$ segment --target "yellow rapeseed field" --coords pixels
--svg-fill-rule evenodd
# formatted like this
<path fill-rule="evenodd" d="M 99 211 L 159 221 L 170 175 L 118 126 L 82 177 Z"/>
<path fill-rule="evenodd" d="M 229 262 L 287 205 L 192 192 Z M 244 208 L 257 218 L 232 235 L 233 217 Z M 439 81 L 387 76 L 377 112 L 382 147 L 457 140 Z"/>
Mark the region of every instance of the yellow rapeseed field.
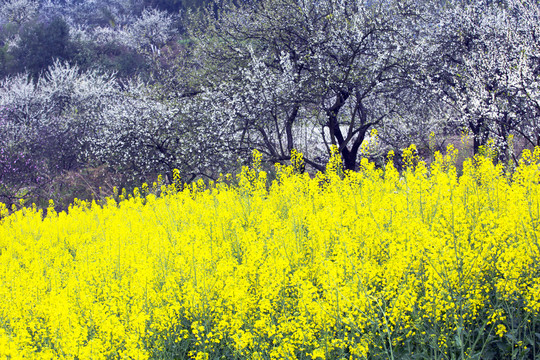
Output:
<path fill-rule="evenodd" d="M 403 359 L 534 358 L 540 355 L 540 227 L 540 148 L 524 154 L 515 170 L 493 164 L 489 153 L 466 161 L 459 175 L 455 166 L 456 151 L 449 147 L 446 155 L 437 154 L 430 166 L 418 160 L 412 146 L 404 154 L 405 171 L 397 172 L 391 154 L 383 170 L 364 159 L 358 172 L 345 174 L 335 153 L 325 172 L 311 176 L 302 172 L 302 155 L 293 152 L 292 166 L 276 166 L 277 178 L 270 184 L 255 152 L 253 168 L 245 168 L 237 178 L 206 184 L 200 181 L 177 191 L 178 185 L 145 185 L 130 195 L 124 193 L 101 204 L 78 201 L 65 213 L 55 213 L 52 203 L 46 215 L 32 207 L 12 212 L 0 207 L 0 359 L 9 359 Z"/>

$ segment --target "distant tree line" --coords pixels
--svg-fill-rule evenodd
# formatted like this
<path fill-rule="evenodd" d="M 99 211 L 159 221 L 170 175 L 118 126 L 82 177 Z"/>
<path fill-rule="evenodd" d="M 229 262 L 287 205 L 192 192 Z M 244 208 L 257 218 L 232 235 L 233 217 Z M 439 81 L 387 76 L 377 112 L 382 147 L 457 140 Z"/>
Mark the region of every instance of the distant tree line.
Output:
<path fill-rule="evenodd" d="M 430 152 L 450 138 L 468 134 L 476 153 L 492 139 L 500 161 L 514 161 L 516 144 L 531 147 L 540 145 L 540 6 L 537 0 L 482 1 L 478 0 L 417 1 L 409 0 L 267 0 L 212 3 L 177 1 L 130 1 L 97 2 L 9 0 L 1 3 L 0 27 L 0 167 L 0 191 L 12 200 L 65 172 L 100 166 L 125 175 L 135 184 L 159 173 L 169 174 L 177 167 L 186 181 L 200 177 L 214 178 L 233 170 L 257 148 L 268 163 L 289 161 L 292 148 L 302 152 L 309 169 L 323 169 L 333 145 L 339 149 L 346 169 L 357 170 L 361 156 L 381 157 L 389 149 L 399 151 L 413 142 Z M 26 163 L 27 183 L 20 178 Z"/>
<path fill-rule="evenodd" d="M 165 0 L 101 1 L 50 0 L 46 1 L 26 0 L 5 0 L 0 3 L 0 78 L 26 71 L 35 78 L 44 72 L 57 59 L 75 64 L 84 70 L 99 68 L 105 71 L 115 72 L 119 77 L 129 77 L 146 73 L 150 67 L 141 50 L 148 50 L 149 46 L 161 47 L 169 41 L 178 40 L 177 34 L 185 32 L 183 21 L 189 11 L 194 11 L 207 5 L 208 0 Z"/>

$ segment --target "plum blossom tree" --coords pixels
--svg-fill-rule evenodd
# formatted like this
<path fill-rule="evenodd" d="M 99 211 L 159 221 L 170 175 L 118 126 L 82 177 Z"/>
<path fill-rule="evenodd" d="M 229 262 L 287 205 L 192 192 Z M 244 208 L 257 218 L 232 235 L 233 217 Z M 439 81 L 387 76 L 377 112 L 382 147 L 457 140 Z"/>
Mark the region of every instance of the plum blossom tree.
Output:
<path fill-rule="evenodd" d="M 112 75 L 100 73 L 94 70 L 83 72 L 78 67 L 56 62 L 36 83 L 26 75 L 22 74 L 4 79 L 0 84 L 0 145 L 2 166 L 5 170 L 1 181 L 10 189 L 19 179 L 24 164 L 31 186 L 38 185 L 34 179 L 40 178 L 40 184 L 68 171 L 104 165 L 113 171 L 122 173 L 125 181 L 140 184 L 148 175 L 172 174 L 173 169 L 179 169 L 185 180 L 203 176 L 217 178 L 220 172 L 226 172 L 236 160 L 229 156 L 227 126 L 206 121 L 204 103 L 186 97 L 184 101 L 165 96 L 157 88 L 137 79 L 127 82 L 121 82 Z M 20 169 L 15 172 L 8 169 Z"/>
<path fill-rule="evenodd" d="M 118 76 L 123 78 L 132 77 L 141 73 L 147 74 L 149 69 L 153 67 L 155 60 L 161 57 L 161 52 L 169 44 L 173 45 L 178 34 L 176 25 L 177 17 L 156 9 L 144 9 L 140 15 L 134 15 L 118 23 L 94 26 L 79 24 L 71 28 L 70 35 L 73 42 L 90 53 L 91 61 L 86 61 L 87 67 L 104 69 L 108 71 L 116 71 Z M 92 62 L 92 54 L 94 59 Z"/>
<path fill-rule="evenodd" d="M 36 16 L 39 8 L 39 2 L 35 0 L 5 0 L 0 3 L 0 18 L 5 22 L 11 22 L 15 23 L 19 25 L 32 19 Z"/>
<path fill-rule="evenodd" d="M 125 84 L 122 100 L 113 106 L 109 106 L 102 115 L 104 121 L 92 143 L 92 151 L 98 159 L 131 176 L 136 182 L 145 177 L 159 174 L 172 175 L 174 169 L 178 169 L 185 180 L 190 181 L 197 177 L 208 177 L 214 179 L 227 169 L 228 148 L 225 143 L 226 137 L 218 132 L 226 132 L 226 127 L 208 123 L 203 116 L 199 116 L 203 110 L 198 103 L 191 99 L 185 102 L 168 102 L 155 98 L 151 88 L 140 82 Z"/>
<path fill-rule="evenodd" d="M 514 102 L 514 108 L 519 115 L 521 120 L 516 123 L 516 131 L 520 135 L 531 145 L 536 146 L 540 146 L 540 4 L 536 1 L 530 1 L 528 0 L 522 1 L 513 0 L 509 2 L 513 13 L 517 18 L 512 40 L 514 41 L 512 62 L 511 65 L 513 86 L 519 100 Z"/>
<path fill-rule="evenodd" d="M 416 54 L 412 51 L 422 25 L 423 7 L 412 1 L 324 0 L 320 1 L 264 0 L 257 3 L 239 6 L 231 5 L 214 22 L 209 17 L 193 22 L 191 36 L 196 39 L 197 51 L 204 73 L 203 87 L 210 107 L 216 116 L 234 119 L 238 142 L 242 148 L 259 148 L 271 162 L 287 160 L 292 149 L 299 148 L 304 152 L 306 162 L 316 168 L 322 169 L 331 145 L 337 145 L 347 169 L 355 169 L 360 147 L 370 128 L 396 119 L 418 95 L 413 75 L 415 71 Z M 302 148 L 301 134 L 306 127 L 316 127 L 318 135 L 311 138 L 307 148 Z"/>
<path fill-rule="evenodd" d="M 517 135 L 533 146 L 538 145 L 538 103 L 539 47 L 538 36 L 539 4 L 535 1 L 511 1 L 487 3 L 483 1 L 449 1 L 437 14 L 432 23 L 432 35 L 426 38 L 424 52 L 427 56 L 424 65 L 432 86 L 432 90 L 457 120 L 457 126 L 467 130 L 473 135 L 473 145 L 475 153 L 490 138 L 496 139 L 501 157 L 505 159 L 509 135 Z"/>
<path fill-rule="evenodd" d="M 174 26 L 174 20 L 172 16 L 166 12 L 155 9 L 149 10 L 145 9 L 140 16 L 127 30 L 136 47 L 147 50 L 158 49 L 160 48 L 173 38 L 178 33 Z"/>
<path fill-rule="evenodd" d="M 35 82 L 26 74 L 20 74 L 12 77 L 8 77 L 0 82 L 0 104 L 2 120 L 0 127 L 0 146 L 4 155 L 5 168 L 11 168 L 25 159 L 26 169 L 35 173 L 28 174 L 28 180 L 35 183 L 34 179 L 48 180 L 65 170 L 77 169 L 88 162 L 88 142 L 101 124 L 95 121 L 96 115 L 109 103 L 113 103 L 117 92 L 117 86 L 112 77 L 94 72 L 80 73 L 78 68 L 57 62 L 49 68 L 46 74 Z M 4 174 L 2 181 L 12 184 L 15 173 Z"/>

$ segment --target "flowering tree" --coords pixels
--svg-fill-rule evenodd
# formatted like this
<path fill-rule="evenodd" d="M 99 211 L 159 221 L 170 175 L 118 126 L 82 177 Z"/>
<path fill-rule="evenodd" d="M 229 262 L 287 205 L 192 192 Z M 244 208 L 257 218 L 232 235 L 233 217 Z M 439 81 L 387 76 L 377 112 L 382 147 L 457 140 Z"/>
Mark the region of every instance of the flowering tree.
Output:
<path fill-rule="evenodd" d="M 145 9 L 140 17 L 130 26 L 128 31 L 137 47 L 148 50 L 159 49 L 169 41 L 170 41 L 177 32 L 173 25 L 173 20 L 172 16 L 165 12 L 156 9 L 150 10 Z"/>
<path fill-rule="evenodd" d="M 188 99 L 181 101 L 140 80 L 121 83 L 114 76 L 92 71 L 81 72 L 78 67 L 57 62 L 34 83 L 26 74 L 5 78 L 0 84 L 0 105 L 1 109 L 0 136 L 0 161 L 3 171 L 1 181 L 4 187 L 11 190 L 17 186 L 35 187 L 67 171 L 105 165 L 112 171 L 121 172 L 125 181 L 133 181 L 138 184 L 150 175 L 163 174 L 172 174 L 173 169 L 179 169 L 186 180 L 202 176 L 217 178 L 219 172 L 228 170 L 235 160 L 229 156 L 226 132 L 228 128 L 217 123 L 208 123 L 202 113 L 206 112 L 200 100 Z"/>
<path fill-rule="evenodd" d="M 516 125 L 516 131 L 533 146 L 540 146 L 540 4 L 536 1 L 518 1 L 512 0 L 510 3 L 512 7 L 512 12 L 518 16 L 516 21 L 515 32 L 512 34 L 514 42 L 512 62 L 513 86 L 519 100 L 514 102 L 514 109 L 520 115 L 521 119 Z"/>
<path fill-rule="evenodd" d="M 28 187 L 39 186 L 44 182 L 44 165 L 40 160 L 33 158 L 30 154 L 9 141 L 9 135 L 17 135 L 17 128 L 6 119 L 7 115 L 11 112 L 9 107 L 2 107 L 0 110 L 0 132 L 3 137 L 0 143 L 0 202 L 11 204 L 26 195 Z"/>
<path fill-rule="evenodd" d="M 306 163 L 322 170 L 324 161 L 323 153 L 329 154 L 330 145 L 337 145 L 347 169 L 355 169 L 360 147 L 369 129 L 397 118 L 418 95 L 413 78 L 416 59 L 413 50 L 422 21 L 421 13 L 425 10 L 415 2 L 393 1 L 372 2 L 368 1 L 333 0 L 299 2 L 292 0 L 265 0 L 251 5 L 231 6 L 213 22 L 210 17 L 194 22 L 191 34 L 196 39 L 198 55 L 204 70 L 204 87 L 209 105 L 216 116 L 234 119 L 239 144 L 246 148 L 254 147 L 259 149 L 272 161 L 288 160 L 291 149 L 298 148 L 304 152 Z M 316 128 L 318 136 L 309 139 L 309 146 L 301 143 L 304 128 Z"/>
<path fill-rule="evenodd" d="M 163 174 L 172 175 L 174 169 L 178 169 L 186 181 L 202 176 L 216 178 L 220 171 L 227 171 L 226 163 L 229 156 L 228 149 L 225 144 L 227 137 L 223 135 L 227 127 L 220 127 L 219 124 L 206 122 L 200 102 L 190 99 L 186 101 L 172 101 L 159 97 L 159 92 L 139 81 L 134 81 L 124 85 L 121 101 L 107 107 L 101 115 L 103 122 L 91 144 L 91 151 L 97 159 L 123 172 L 138 182 L 147 175 Z"/>
<path fill-rule="evenodd" d="M 0 19 L 5 22 L 12 22 L 20 25 L 25 22 L 30 20 L 37 14 L 39 6 L 39 2 L 34 0 L 4 0 L 0 5 Z"/>
<path fill-rule="evenodd" d="M 424 65 L 432 84 L 432 90 L 454 115 L 459 125 L 469 131 L 473 136 L 475 153 L 490 137 L 496 140 L 503 156 L 508 145 L 508 136 L 517 134 L 534 146 L 540 144 L 538 134 L 538 102 L 539 48 L 538 37 L 539 3 L 534 1 L 510 1 L 501 3 L 495 2 L 487 4 L 483 1 L 450 1 L 436 13 L 431 25 L 432 35 L 426 38 L 423 51 L 427 54 Z"/>
<path fill-rule="evenodd" d="M 5 169 L 25 166 L 26 180 L 34 184 L 39 177 L 41 183 L 66 170 L 78 169 L 89 161 L 88 144 L 100 123 L 96 121 L 97 115 L 108 103 L 113 103 L 118 90 L 113 77 L 92 72 L 80 73 L 78 68 L 56 62 L 43 77 L 34 82 L 25 74 L 9 77 L 0 82 L 0 104 L 2 120 L 0 128 L 0 146 L 2 150 Z M 19 175 L 14 171 L 5 172 L 1 181 L 8 184 L 16 182 Z"/>

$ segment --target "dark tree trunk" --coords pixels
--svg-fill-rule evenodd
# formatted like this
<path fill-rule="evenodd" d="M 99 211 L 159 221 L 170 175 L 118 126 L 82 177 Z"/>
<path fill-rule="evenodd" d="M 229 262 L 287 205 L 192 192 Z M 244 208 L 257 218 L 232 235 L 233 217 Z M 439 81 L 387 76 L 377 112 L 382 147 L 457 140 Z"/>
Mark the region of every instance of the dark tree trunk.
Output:
<path fill-rule="evenodd" d="M 485 144 L 487 140 L 487 135 L 484 127 L 484 123 L 483 119 L 479 119 L 477 123 L 478 124 L 475 124 L 470 121 L 469 122 L 469 127 L 473 134 L 473 155 L 474 155 L 478 154 L 480 146 L 486 145 Z"/>
<path fill-rule="evenodd" d="M 475 134 L 474 133 L 473 140 L 473 155 L 475 155 L 479 152 L 480 142 L 479 135 Z"/>
<path fill-rule="evenodd" d="M 286 127 L 287 147 L 289 156 L 291 152 L 294 147 L 294 143 L 293 136 L 292 126 L 297 116 L 299 109 L 299 105 L 296 105 L 293 109 L 291 113 L 288 117 L 286 121 Z"/>
<path fill-rule="evenodd" d="M 339 112 L 344 105 L 351 93 L 344 91 L 338 95 L 334 104 L 331 108 L 327 109 L 326 112 L 328 117 L 328 121 L 327 125 L 329 129 L 330 133 L 331 141 L 333 145 L 337 145 L 341 147 L 343 140 L 339 126 L 338 117 Z M 340 141 L 338 137 L 341 137 L 341 143 Z"/>
<path fill-rule="evenodd" d="M 339 148 L 345 169 L 355 171 L 358 154 L 361 145 L 365 138 L 367 131 L 371 126 L 377 123 L 368 123 L 367 112 L 362 103 L 360 98 L 357 100 L 356 111 L 355 115 L 357 115 L 359 120 L 359 127 L 355 126 L 354 117 L 352 122 L 349 126 L 349 132 L 346 137 L 341 130 L 338 120 L 338 113 L 349 96 L 349 93 L 343 93 L 337 98 L 333 107 L 327 111 L 328 120 L 328 124 L 332 140 L 332 144 L 337 145 Z M 348 147 L 352 141 L 352 147 Z"/>
<path fill-rule="evenodd" d="M 358 152 L 362 143 L 363 143 L 366 134 L 371 124 L 367 124 L 362 126 L 359 130 L 356 138 L 350 151 L 347 149 L 348 154 L 345 160 L 345 169 L 350 170 L 356 171 L 356 161 L 358 156 Z"/>

